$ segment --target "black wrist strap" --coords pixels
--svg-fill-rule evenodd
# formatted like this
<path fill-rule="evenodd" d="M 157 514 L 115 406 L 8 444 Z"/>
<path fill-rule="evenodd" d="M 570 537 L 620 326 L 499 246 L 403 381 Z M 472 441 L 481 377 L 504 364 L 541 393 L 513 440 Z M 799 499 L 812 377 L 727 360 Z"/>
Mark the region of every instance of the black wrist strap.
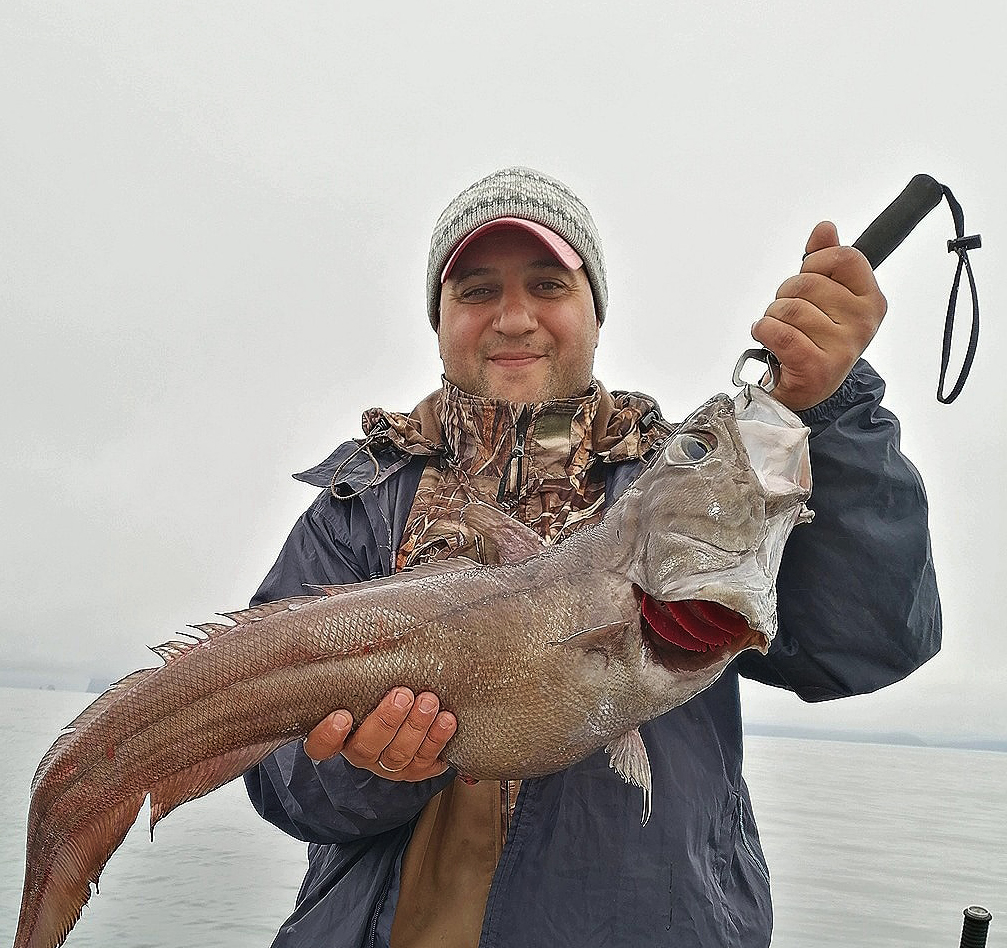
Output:
<path fill-rule="evenodd" d="M 978 341 L 979 327 L 979 310 L 977 290 L 967 251 L 981 247 L 980 235 L 964 236 L 964 215 L 960 205 L 948 187 L 926 174 L 916 174 L 899 195 L 868 227 L 852 245 L 866 256 L 872 268 L 876 269 L 934 207 L 944 198 L 948 201 L 955 224 L 956 238 L 948 241 L 948 251 L 958 253 L 959 260 L 949 300 L 942 349 L 942 359 L 937 394 L 938 401 L 945 404 L 952 402 L 962 390 L 972 365 Z M 958 378 L 950 393 L 943 393 L 951 351 L 955 313 L 963 268 L 968 276 L 972 300 L 972 326 L 968 346 Z"/>
<path fill-rule="evenodd" d="M 936 397 L 942 404 L 949 404 L 955 400 L 962 390 L 971 368 L 977 347 L 979 334 L 979 302 L 974 276 L 968 256 L 968 250 L 981 248 L 981 237 L 977 235 L 964 236 L 964 214 L 959 203 L 946 185 L 940 185 L 951 210 L 955 226 L 956 238 L 947 242 L 948 253 L 957 253 L 959 259 L 949 299 L 943 338 L 940 371 Z M 968 345 L 958 377 L 949 393 L 944 394 L 945 381 L 950 359 L 959 287 L 963 268 L 968 277 L 972 303 L 972 323 Z"/>

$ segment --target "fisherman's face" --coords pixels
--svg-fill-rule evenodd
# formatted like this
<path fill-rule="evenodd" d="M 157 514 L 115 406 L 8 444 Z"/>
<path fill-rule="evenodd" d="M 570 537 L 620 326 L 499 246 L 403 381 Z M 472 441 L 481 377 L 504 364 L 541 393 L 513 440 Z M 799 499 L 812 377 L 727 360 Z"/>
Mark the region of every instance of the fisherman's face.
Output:
<path fill-rule="evenodd" d="M 537 402 L 582 395 L 592 380 L 594 354 L 599 332 L 590 285 L 583 267 L 571 271 L 557 261 L 535 236 L 519 228 L 496 229 L 472 241 L 457 260 L 442 288 L 438 331 L 439 349 L 446 378 L 464 391 L 474 395 L 518 402 Z"/>

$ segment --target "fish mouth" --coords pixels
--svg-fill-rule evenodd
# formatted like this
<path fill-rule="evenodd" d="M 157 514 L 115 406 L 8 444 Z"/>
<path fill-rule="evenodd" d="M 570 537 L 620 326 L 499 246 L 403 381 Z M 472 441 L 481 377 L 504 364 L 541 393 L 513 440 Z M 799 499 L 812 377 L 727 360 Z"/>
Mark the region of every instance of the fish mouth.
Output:
<path fill-rule="evenodd" d="M 678 668 L 685 666 L 704 666 L 752 646 L 764 649 L 767 643 L 764 634 L 751 628 L 744 616 L 716 602 L 696 599 L 672 601 L 662 601 L 652 597 L 635 587 L 640 607 L 644 634 L 656 658 L 661 664 Z"/>

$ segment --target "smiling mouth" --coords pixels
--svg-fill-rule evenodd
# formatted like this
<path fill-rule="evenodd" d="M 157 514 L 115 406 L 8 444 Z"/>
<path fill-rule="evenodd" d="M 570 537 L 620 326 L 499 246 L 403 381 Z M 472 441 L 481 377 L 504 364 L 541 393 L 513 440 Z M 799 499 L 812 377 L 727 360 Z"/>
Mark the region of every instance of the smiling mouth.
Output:
<path fill-rule="evenodd" d="M 534 361 L 544 357 L 544 353 L 535 352 L 526 350 L 518 351 L 501 351 L 487 356 L 488 360 L 492 362 L 517 363 Z"/>

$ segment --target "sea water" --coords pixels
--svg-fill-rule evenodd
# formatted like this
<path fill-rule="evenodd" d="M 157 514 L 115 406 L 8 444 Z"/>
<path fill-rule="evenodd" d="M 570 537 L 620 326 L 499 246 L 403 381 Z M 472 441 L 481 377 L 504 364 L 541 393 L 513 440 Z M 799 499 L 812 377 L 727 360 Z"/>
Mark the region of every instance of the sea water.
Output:
<path fill-rule="evenodd" d="M 774 948 L 809 948 L 813 946 L 855 946 L 865 948 L 959 948 L 963 909 L 970 904 L 981 904 L 994 914 L 988 946 L 1007 946 L 1007 753 L 749 736 L 746 742 L 745 770 L 770 870 L 776 917 Z"/>
<path fill-rule="evenodd" d="M 999 753 L 752 736 L 746 742 L 746 771 L 773 880 L 776 948 L 875 948 L 957 948 L 962 910 L 967 904 L 982 904 L 994 913 L 989 946 L 1007 945 L 1007 754 Z M 304 846 L 264 823 L 252 810 L 239 780 L 180 808 L 158 825 L 153 846 L 149 840 L 146 809 L 102 874 L 100 895 L 93 897 L 66 943 L 69 948 L 173 948 L 194 944 L 234 948 L 266 947 L 291 909 L 304 866 Z M 74 693 L 0 688 L 0 736 L 7 760 L 0 777 L 0 946 L 12 943 L 20 900 L 29 783 L 39 760 L 57 733 L 95 696 Z"/>

